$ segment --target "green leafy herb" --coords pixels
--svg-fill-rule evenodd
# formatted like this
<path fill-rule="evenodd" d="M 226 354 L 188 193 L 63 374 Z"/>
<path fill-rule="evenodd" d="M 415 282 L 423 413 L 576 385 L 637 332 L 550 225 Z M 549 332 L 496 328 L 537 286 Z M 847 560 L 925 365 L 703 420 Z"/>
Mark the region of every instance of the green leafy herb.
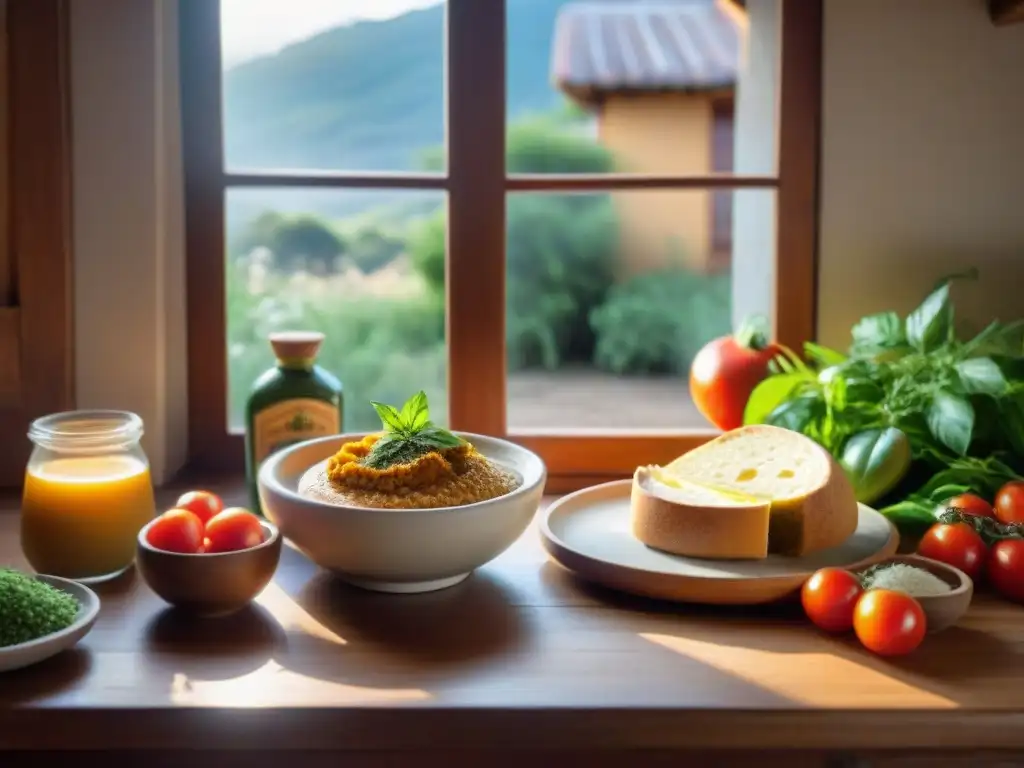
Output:
<path fill-rule="evenodd" d="M 75 621 L 79 608 L 77 600 L 67 593 L 18 571 L 2 569 L 0 573 L 0 648 L 28 642 L 67 628 Z"/>
<path fill-rule="evenodd" d="M 927 297 L 923 303 L 906 318 L 906 334 L 908 342 L 921 352 L 928 352 L 938 348 L 947 338 L 952 321 L 949 298 L 949 283 L 944 283 Z"/>
<path fill-rule="evenodd" d="M 824 346 L 816 344 L 812 342 L 806 342 L 804 346 L 804 351 L 808 359 L 821 366 L 827 367 L 828 366 L 839 365 L 846 362 L 848 358 L 842 353 Z"/>
<path fill-rule="evenodd" d="M 745 409 L 744 418 L 745 423 L 763 423 L 768 415 L 784 402 L 799 385 L 807 380 L 804 375 L 796 373 L 774 375 L 761 382 L 752 392 Z"/>
<path fill-rule="evenodd" d="M 962 360 L 955 364 L 962 387 L 967 394 L 983 394 L 995 396 L 1002 396 L 1007 390 L 1008 384 L 999 366 L 990 357 L 980 357 Z"/>
<path fill-rule="evenodd" d="M 871 356 L 886 350 L 897 349 L 906 345 L 903 323 L 895 312 L 886 312 L 868 316 L 859 321 L 852 329 L 852 336 L 853 342 L 851 352 L 861 356 Z"/>
<path fill-rule="evenodd" d="M 363 460 L 363 464 L 374 469 L 385 469 L 391 466 L 408 463 L 425 454 L 434 451 L 441 451 L 462 445 L 464 441 L 453 433 L 435 425 L 430 421 L 427 399 L 424 392 L 420 391 L 411 397 L 400 409 L 378 402 L 370 402 L 381 419 L 386 434 L 376 442 L 370 452 Z"/>
<path fill-rule="evenodd" d="M 934 395 L 926 416 L 929 429 L 935 437 L 958 455 L 966 454 L 972 435 L 975 415 L 970 402 L 964 398 L 944 391 L 938 391 Z"/>
<path fill-rule="evenodd" d="M 912 469 L 880 502 L 892 520 L 911 529 L 935 520 L 935 509 L 951 496 L 970 491 L 991 498 L 1002 483 L 1019 477 L 1024 467 L 1024 319 L 1009 323 L 994 322 L 966 341 L 957 337 L 950 282 L 978 277 L 975 269 L 943 278 L 916 309 L 904 318 L 892 311 L 866 316 L 854 325 L 848 355 L 811 343 L 804 344 L 803 359 L 786 349 L 771 362 L 773 374 L 754 388 L 745 410 L 744 423 L 767 423 L 796 430 L 819 442 L 839 460 L 848 441 L 865 433 L 894 428 L 906 435 L 911 447 Z"/>

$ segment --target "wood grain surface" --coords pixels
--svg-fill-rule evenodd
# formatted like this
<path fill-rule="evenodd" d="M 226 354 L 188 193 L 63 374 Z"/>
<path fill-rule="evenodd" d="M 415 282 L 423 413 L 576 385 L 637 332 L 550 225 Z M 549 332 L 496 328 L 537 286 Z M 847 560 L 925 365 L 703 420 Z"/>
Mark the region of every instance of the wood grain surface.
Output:
<path fill-rule="evenodd" d="M 237 749 L 258 751 L 266 760 L 275 751 L 347 750 L 359 765 L 390 765 L 386 755 L 416 749 L 427 764 L 506 764 L 469 759 L 485 750 L 570 755 L 637 750 L 656 766 L 696 750 L 724 750 L 762 765 L 902 765 L 890 752 L 939 750 L 943 757 L 926 765 L 1018 765 L 998 751 L 1024 747 L 1024 610 L 982 594 L 960 625 L 930 638 L 913 656 L 895 662 L 872 657 L 849 638 L 831 639 L 812 631 L 795 608 L 725 609 L 674 606 L 628 598 L 581 584 L 546 560 L 532 528 L 511 549 L 456 588 L 420 596 L 373 595 L 340 585 L 288 547 L 274 581 L 251 609 L 226 620 L 189 620 L 167 609 L 134 573 L 99 589 L 104 605 L 97 626 L 75 651 L 0 678 L 0 750 L 124 750 Z M 0 515 L 0 564 L 21 565 L 14 503 L 8 501 Z M 875 756 L 861 763 L 835 758 L 836 751 Z M 994 762 L 982 761 L 978 749 L 992 750 Z M 244 499 L 240 486 L 227 500 Z M 19 764 L 13 752 L 0 763 Z M 589 758 L 587 765 L 615 764 Z"/>

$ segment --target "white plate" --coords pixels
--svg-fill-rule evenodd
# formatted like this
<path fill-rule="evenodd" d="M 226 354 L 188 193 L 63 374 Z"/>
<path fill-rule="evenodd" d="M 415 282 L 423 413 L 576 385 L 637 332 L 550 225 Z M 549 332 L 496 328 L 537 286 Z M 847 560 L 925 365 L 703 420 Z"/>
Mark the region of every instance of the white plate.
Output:
<path fill-rule="evenodd" d="M 97 595 L 89 588 L 81 584 L 52 576 L 34 575 L 33 578 L 67 592 L 77 600 L 79 607 L 77 616 L 73 624 L 65 629 L 25 643 L 0 648 L 0 672 L 10 671 L 40 662 L 74 646 L 91 630 L 99 613 L 100 601 Z"/>
<path fill-rule="evenodd" d="M 541 517 L 540 528 L 543 544 L 554 560 L 582 578 L 620 590 L 650 597 L 687 602 L 719 604 L 753 604 L 773 602 L 793 594 L 815 570 L 828 566 L 852 567 L 894 554 L 899 538 L 895 528 L 883 515 L 863 505 L 859 506 L 859 521 L 857 531 L 842 545 L 801 557 L 770 556 L 762 560 L 714 560 L 676 556 L 647 547 L 632 535 L 630 513 L 631 480 L 624 480 L 595 486 L 566 496 L 550 505 Z"/>

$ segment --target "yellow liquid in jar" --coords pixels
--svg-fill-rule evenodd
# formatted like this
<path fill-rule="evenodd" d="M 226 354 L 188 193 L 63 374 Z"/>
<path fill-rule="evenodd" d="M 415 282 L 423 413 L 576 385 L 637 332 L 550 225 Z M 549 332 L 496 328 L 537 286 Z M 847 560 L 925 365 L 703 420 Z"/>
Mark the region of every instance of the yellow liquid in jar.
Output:
<path fill-rule="evenodd" d="M 148 465 L 132 456 L 55 458 L 38 466 L 30 467 L 26 474 L 21 513 L 21 542 L 26 559 L 37 572 L 73 579 L 86 579 L 113 576 L 129 567 L 134 562 L 138 532 L 155 514 L 155 501 Z"/>

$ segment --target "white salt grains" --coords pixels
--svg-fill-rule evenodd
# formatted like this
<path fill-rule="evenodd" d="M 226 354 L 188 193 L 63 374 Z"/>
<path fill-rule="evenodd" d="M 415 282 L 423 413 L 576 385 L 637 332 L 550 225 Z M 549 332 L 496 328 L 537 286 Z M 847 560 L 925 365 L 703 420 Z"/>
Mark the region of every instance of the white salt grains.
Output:
<path fill-rule="evenodd" d="M 928 597 L 941 595 L 951 591 L 950 585 L 927 570 L 902 563 L 895 563 L 875 572 L 871 575 L 869 587 L 901 591 L 916 597 Z"/>

